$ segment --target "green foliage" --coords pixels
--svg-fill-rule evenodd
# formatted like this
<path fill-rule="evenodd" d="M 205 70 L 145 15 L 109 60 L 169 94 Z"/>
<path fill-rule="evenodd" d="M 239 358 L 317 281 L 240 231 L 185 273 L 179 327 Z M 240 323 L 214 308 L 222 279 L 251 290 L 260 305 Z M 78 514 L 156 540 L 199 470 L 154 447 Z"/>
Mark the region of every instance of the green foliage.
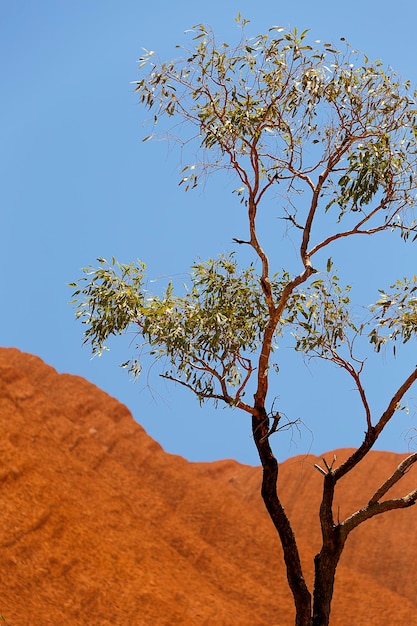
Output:
<path fill-rule="evenodd" d="M 226 384 L 235 387 L 241 384 L 241 371 L 247 372 L 251 369 L 247 355 L 256 351 L 267 323 L 267 310 L 259 283 L 253 267 L 240 271 L 232 254 L 227 257 L 220 255 L 216 260 L 212 259 L 205 263 L 196 263 L 191 270 L 191 289 L 182 296 L 174 295 L 173 283 L 169 283 L 162 296 L 154 295 L 143 289 L 145 265 L 121 265 L 113 260 L 113 268 L 103 259 L 99 259 L 100 265 L 98 269 L 86 268 L 84 277 L 77 283 L 71 283 L 76 289 L 73 295 L 77 308 L 77 315 L 88 327 L 85 333 L 85 342 L 91 343 L 94 353 L 101 353 L 109 336 L 123 333 L 132 328 L 135 333 L 142 336 L 155 358 L 166 357 L 171 366 L 163 374 L 170 378 L 175 378 L 191 386 L 200 398 L 215 397 L 216 387 Z M 135 359 L 124 364 L 134 373 L 139 373 L 141 367 Z"/>
<path fill-rule="evenodd" d="M 190 275 L 191 287 L 182 295 L 176 295 L 171 281 L 161 296 L 152 294 L 143 288 L 145 267 L 143 263 L 122 266 L 113 259 L 111 265 L 101 258 L 99 268 L 85 268 L 85 276 L 71 286 L 76 287 L 73 303 L 77 306 L 76 316 L 88 327 L 85 333 L 85 341 L 91 344 L 94 353 L 101 354 L 109 337 L 131 331 L 143 340 L 139 342 L 138 348 L 149 346 L 149 354 L 157 360 L 162 358 L 163 376 L 186 385 L 203 401 L 208 398 L 225 400 L 229 404 L 235 404 L 241 396 L 253 370 L 251 357 L 258 354 L 269 319 L 269 313 L 262 290 L 260 279 L 253 266 L 243 270 L 239 269 L 233 254 L 193 264 Z M 339 285 L 338 276 L 334 274 L 325 279 L 316 279 L 304 289 L 295 290 L 288 301 L 285 313 L 275 331 L 276 338 L 287 329 L 296 339 L 296 350 L 328 359 L 348 338 L 349 332 L 359 332 L 351 318 L 349 308 L 349 287 L 342 289 Z M 292 279 L 285 272 L 272 278 L 272 291 L 275 303 L 279 303 L 284 289 Z M 123 363 L 135 376 L 141 372 L 141 361 L 135 358 Z M 239 388 L 237 394 L 232 392 L 233 388 Z"/>
<path fill-rule="evenodd" d="M 404 344 L 417 335 L 417 277 L 413 275 L 412 279 L 397 280 L 395 284 L 391 285 L 389 293 L 380 290 L 381 298 L 370 308 L 375 314 L 376 325 L 369 334 L 370 341 L 379 353 L 381 347 L 389 341 L 401 340 Z"/>
<path fill-rule="evenodd" d="M 145 265 L 139 261 L 138 267 L 134 264 L 126 265 L 119 264 L 113 257 L 111 266 L 105 259 L 99 258 L 100 267 L 96 269 L 92 267 L 84 268 L 85 276 L 77 283 L 71 283 L 70 286 L 76 288 L 72 303 L 77 303 L 76 317 L 89 327 L 85 332 L 84 343 L 90 343 L 94 354 L 101 354 L 110 335 L 117 335 L 123 332 L 133 320 L 139 317 L 144 296 L 143 284 Z"/>
<path fill-rule="evenodd" d="M 191 288 L 185 296 L 175 298 L 170 285 L 163 299 L 153 295 L 144 311 L 143 334 L 151 346 L 157 348 L 168 357 L 171 367 L 164 373 L 167 377 L 178 378 L 193 387 L 200 399 L 211 397 L 220 391 L 215 388 L 224 384 L 235 387 L 241 384 L 242 368 L 245 372 L 251 367 L 246 355 L 256 351 L 267 321 L 267 313 L 257 278 L 252 266 L 240 272 L 233 257 L 220 256 L 215 260 L 194 264 L 191 273 Z"/>
<path fill-rule="evenodd" d="M 243 183 L 247 194 L 264 191 L 268 186 L 280 184 L 282 189 L 293 190 L 297 179 L 301 190 L 308 177 L 323 170 L 322 195 L 327 195 L 326 210 L 337 205 L 340 217 L 351 211 L 360 211 L 374 200 L 383 204 L 385 209 L 415 203 L 410 193 L 415 187 L 416 166 L 416 104 L 409 92 L 409 82 L 402 81 L 394 71 L 385 69 L 379 61 L 371 62 L 344 43 L 339 51 L 329 44 L 307 44 L 307 32 L 286 32 L 282 27 L 274 27 L 266 34 L 250 38 L 245 37 L 246 20 L 241 20 L 242 36 L 236 46 L 217 42 L 211 30 L 201 24 L 192 28 L 194 48 L 184 51 L 184 57 L 166 64 L 155 61 L 155 53 L 145 52 L 139 66 L 148 73 L 135 83 L 140 101 L 154 113 L 154 124 L 165 117 L 182 119 L 195 129 L 195 136 L 205 151 L 205 163 L 211 159 L 217 165 L 234 168 Z M 181 180 L 187 190 L 199 184 L 195 163 Z"/>
<path fill-rule="evenodd" d="M 335 201 L 340 206 L 341 214 L 349 208 L 353 211 L 361 211 L 364 206 L 370 203 L 378 192 L 387 193 L 395 180 L 396 173 L 403 171 L 403 166 L 407 159 L 407 153 L 399 151 L 394 157 L 391 152 L 392 148 L 387 136 L 383 136 L 366 145 L 358 144 L 357 150 L 348 155 L 348 166 L 345 172 L 338 182 L 340 191 L 327 207 L 327 210 Z"/>
<path fill-rule="evenodd" d="M 416 203 L 417 141 L 417 107 L 408 82 L 403 82 L 395 72 L 367 59 L 343 43 L 340 50 L 330 44 L 308 44 L 308 31 L 300 33 L 274 26 L 267 34 L 246 38 L 247 19 L 236 18 L 243 32 L 237 44 L 218 43 L 210 29 L 201 24 L 194 27 L 192 50 L 182 50 L 182 58 L 166 63 L 156 62 L 154 53 L 146 50 L 139 64 L 144 76 L 135 83 L 140 102 L 153 114 L 153 130 L 143 141 L 153 137 L 156 124 L 171 137 L 182 121 L 184 145 L 197 140 L 202 162 L 184 165 L 179 182 L 186 191 L 199 185 L 201 171 L 229 169 L 238 180 L 235 192 L 247 211 L 248 240 L 234 240 L 247 246 L 259 264 L 240 269 L 232 253 L 192 265 L 189 286 L 179 296 L 170 282 L 159 296 L 146 290 L 144 263 L 124 265 L 99 259 L 99 268 L 85 268 L 85 276 L 73 285 L 77 316 L 86 326 L 85 341 L 91 344 L 93 353 L 101 354 L 109 337 L 131 331 L 138 340 L 138 356 L 122 365 L 139 375 L 145 350 L 161 367 L 162 376 L 187 387 L 202 402 L 209 399 L 242 409 L 252 416 L 252 433 L 263 468 L 262 496 L 281 540 L 289 581 L 297 609 L 297 623 L 310 623 L 311 613 L 323 624 L 328 622 L 334 574 L 347 534 L 366 519 L 390 509 L 409 506 L 417 500 L 417 490 L 400 499 L 379 500 L 417 458 L 415 454 L 387 480 L 363 509 L 335 524 L 333 500 L 336 483 L 366 456 L 417 378 L 417 367 L 400 385 L 380 417 L 375 420 L 361 377 L 366 361 L 357 357 L 355 339 L 373 326 L 368 338 L 378 352 L 384 343 L 401 339 L 404 343 L 417 334 L 417 279 L 398 281 L 372 308 L 373 319 L 358 323 L 351 312 L 350 287 L 341 287 L 330 257 L 325 272 L 315 265 L 317 253 L 348 237 L 397 230 L 405 240 L 417 236 L 412 211 Z M 361 446 L 335 469 L 324 460 L 325 469 L 315 465 L 324 476 L 323 500 L 320 508 L 323 548 L 315 558 L 316 578 L 313 613 L 294 536 L 277 491 L 277 464 L 268 440 L 271 434 L 283 429 L 280 412 L 267 402 L 272 369 L 272 353 L 284 333 L 295 338 L 295 351 L 328 360 L 351 376 L 363 409 L 366 431 Z M 279 197 L 280 216 L 292 230 L 292 242 L 298 251 L 299 274 L 273 273 L 256 225 L 265 195 L 274 189 Z M 253 402 L 243 398 L 251 385 Z M 213 210 L 211 219 L 222 220 Z"/>
<path fill-rule="evenodd" d="M 345 343 L 350 344 L 354 336 L 358 334 L 359 329 L 353 321 L 350 309 L 349 286 L 341 288 L 337 274 L 329 275 L 324 279 L 317 279 L 311 282 L 305 289 L 298 292 L 293 295 L 288 307 L 289 314 L 285 321 L 293 327 L 292 333 L 296 340 L 295 349 L 304 353 L 309 356 L 318 356 L 328 359 L 332 359 L 339 348 Z"/>
<path fill-rule="evenodd" d="M 352 318 L 348 287 L 342 288 L 329 258 L 326 273 L 317 274 L 312 259 L 317 252 L 351 235 L 370 235 L 385 230 L 399 230 L 405 240 L 417 232 L 411 209 L 415 206 L 417 159 L 417 108 L 408 83 L 379 61 L 371 62 L 342 41 L 340 50 L 330 44 L 308 43 L 308 30 L 300 33 L 275 26 L 268 33 L 250 38 L 244 35 L 248 22 L 238 16 L 241 38 L 236 44 L 218 43 L 212 31 L 202 24 L 193 27 L 191 49 L 180 48 L 182 58 L 161 64 L 152 51 L 145 51 L 139 65 L 143 77 L 135 83 L 140 102 L 153 114 L 153 130 L 143 141 L 153 138 L 156 124 L 172 136 L 172 129 L 182 122 L 184 144 L 197 139 L 203 161 L 183 166 L 179 183 L 187 190 L 198 186 L 201 171 L 213 166 L 233 171 L 239 185 L 234 191 L 248 209 L 249 247 L 261 264 L 258 275 L 252 264 L 246 269 L 239 268 L 232 254 L 192 265 L 189 289 L 178 296 L 171 282 L 160 296 L 145 289 L 145 264 L 124 265 L 99 259 L 100 268 L 86 268 L 84 277 L 73 285 L 78 318 L 87 326 L 84 340 L 100 355 L 110 336 L 132 331 L 138 339 L 139 357 L 123 363 L 135 376 L 141 372 L 140 357 L 146 349 L 161 365 L 162 375 L 190 388 L 201 401 L 211 398 L 255 412 L 241 401 L 251 379 L 255 378 L 257 407 L 266 403 L 272 353 L 282 333 L 293 333 L 296 351 L 326 359 L 346 368 L 360 389 L 359 375 L 364 363 L 353 356 L 353 340 L 368 327 Z M 299 243 L 300 275 L 271 274 L 268 257 L 259 240 L 256 220 L 265 192 L 277 186 L 285 219 Z M 417 316 L 414 297 L 414 282 L 398 284 L 393 294 L 384 294 L 376 306 L 370 340 L 378 350 L 387 340 L 408 339 L 414 334 Z M 345 230 L 337 230 L 343 218 Z"/>

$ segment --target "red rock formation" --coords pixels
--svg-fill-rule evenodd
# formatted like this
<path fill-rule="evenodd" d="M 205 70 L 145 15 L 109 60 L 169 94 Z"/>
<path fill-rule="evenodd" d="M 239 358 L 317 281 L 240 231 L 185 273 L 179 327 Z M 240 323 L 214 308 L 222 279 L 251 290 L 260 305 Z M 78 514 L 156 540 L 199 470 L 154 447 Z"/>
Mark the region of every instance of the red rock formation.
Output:
<path fill-rule="evenodd" d="M 125 407 L 82 378 L 59 374 L 36 357 L 11 349 L 0 349 L 0 422 L 3 434 L 0 445 L 1 531 L 0 609 L 10 626 L 80 624 L 91 626 L 194 626 L 290 626 L 293 622 L 293 609 L 282 563 L 280 547 L 259 497 L 260 470 L 233 462 L 191 463 L 166 453 L 136 424 Z M 389 513 L 371 521 L 353 533 L 342 558 L 337 577 L 332 626 L 371 626 L 417 625 L 417 606 L 414 564 L 417 553 L 417 508 Z M 317 510 L 321 488 L 320 474 L 312 468 L 317 458 L 303 455 L 281 465 L 280 476 L 283 498 L 294 525 L 309 578 L 312 574 L 312 558 L 319 545 Z M 373 453 L 355 475 L 345 478 L 337 497 L 341 517 L 360 505 L 402 457 L 392 453 Z M 417 482 L 416 471 L 405 476 L 401 494 Z M 348 451 L 337 451 L 341 460 Z"/>

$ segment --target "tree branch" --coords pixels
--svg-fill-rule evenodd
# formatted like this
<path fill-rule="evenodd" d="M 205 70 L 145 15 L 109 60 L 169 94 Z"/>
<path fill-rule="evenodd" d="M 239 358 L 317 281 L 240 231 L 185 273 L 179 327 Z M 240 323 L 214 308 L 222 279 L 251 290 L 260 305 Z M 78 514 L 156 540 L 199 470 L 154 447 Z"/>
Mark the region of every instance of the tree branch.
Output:
<path fill-rule="evenodd" d="M 413 453 L 401 462 L 397 468 L 394 472 L 381 486 L 375 493 L 369 501 L 369 505 L 379 501 L 391 488 L 395 484 L 399 481 L 415 462 L 417 462 L 417 453 Z"/>
<path fill-rule="evenodd" d="M 340 524 L 341 529 L 345 537 L 355 528 L 365 521 L 375 516 L 392 510 L 406 508 L 414 505 L 417 500 L 417 488 L 403 497 L 385 501 L 380 503 L 375 501 L 371 502 L 360 510 L 353 514 Z"/>
<path fill-rule="evenodd" d="M 307 266 L 302 273 L 286 284 L 283 290 L 279 301 L 274 309 L 273 313 L 265 330 L 262 342 L 261 351 L 258 362 L 258 380 L 257 389 L 254 396 L 255 402 L 255 408 L 258 409 L 265 406 L 265 402 L 268 389 L 268 370 L 272 344 L 274 333 L 287 305 L 288 300 L 296 287 L 303 283 L 316 271 L 311 266 Z"/>
<path fill-rule="evenodd" d="M 414 370 L 399 388 L 393 396 L 388 406 L 375 426 L 375 432 L 376 438 L 378 437 L 386 425 L 390 420 L 397 409 L 400 402 L 404 396 L 414 383 L 417 379 L 417 365 Z"/>
<path fill-rule="evenodd" d="M 389 403 L 387 408 L 382 414 L 376 425 L 366 431 L 364 440 L 359 448 L 353 452 L 351 456 L 341 465 L 333 471 L 336 482 L 353 469 L 366 455 L 372 447 L 385 427 L 396 411 L 401 400 L 417 379 L 417 365 L 416 367 L 394 394 Z"/>
<path fill-rule="evenodd" d="M 240 404 L 240 398 L 244 389 L 250 378 L 252 374 L 253 370 L 251 362 L 249 359 L 244 359 L 248 362 L 246 368 L 245 366 L 242 362 L 244 357 L 240 357 L 239 360 L 242 365 L 247 372 L 247 373 L 242 383 L 239 387 L 235 395 L 236 403 L 236 405 Z M 243 405 L 245 404 L 244 402 Z"/>
<path fill-rule="evenodd" d="M 344 145 L 337 149 L 335 153 L 329 157 L 326 168 L 324 170 L 319 176 L 317 184 L 314 189 L 313 195 L 309 211 L 305 225 L 300 250 L 300 255 L 304 266 L 311 265 L 310 256 L 307 251 L 314 219 L 318 205 L 318 201 L 324 184 L 335 166 L 349 149 L 354 140 L 350 138 Z"/>
<path fill-rule="evenodd" d="M 333 348 L 329 348 L 332 356 L 330 360 L 331 360 L 342 368 L 345 369 L 355 382 L 358 391 L 365 411 L 367 426 L 367 430 L 371 432 L 372 426 L 371 410 L 367 398 L 365 390 L 360 379 L 360 375 L 363 365 L 357 370 L 355 368 L 351 363 L 339 355 Z M 352 354 L 352 346 L 350 346 L 351 350 L 351 358 L 355 360 Z"/>
<path fill-rule="evenodd" d="M 396 209 L 390 217 L 382 225 L 367 229 L 361 229 L 361 226 L 379 211 L 384 208 L 386 203 L 380 203 L 371 213 L 366 216 L 353 228 L 347 231 L 343 231 L 335 234 L 328 237 L 318 244 L 317 244 L 307 253 L 311 257 L 320 250 L 336 240 L 353 235 L 372 235 L 386 230 L 393 227 L 392 221 L 398 211 L 402 209 L 404 205 Z"/>
<path fill-rule="evenodd" d="M 224 401 L 228 406 L 235 406 L 253 415 L 253 408 L 244 402 L 231 396 L 208 392 L 200 391 L 187 382 L 168 374 L 161 374 L 160 377 L 177 383 L 185 387 L 190 390 L 199 398 L 218 400 Z"/>
<path fill-rule="evenodd" d="M 290 522 L 278 496 L 278 463 L 272 452 L 268 438 L 268 417 L 264 409 L 253 415 L 252 421 L 252 432 L 263 468 L 263 477 L 261 493 L 266 507 L 275 528 L 278 532 L 283 550 L 287 573 L 288 582 L 293 594 L 298 618 L 304 614 L 307 619 L 307 613 L 310 614 L 311 596 L 304 578 L 297 543 Z M 295 623 L 299 624 L 309 623 L 301 620 Z"/>

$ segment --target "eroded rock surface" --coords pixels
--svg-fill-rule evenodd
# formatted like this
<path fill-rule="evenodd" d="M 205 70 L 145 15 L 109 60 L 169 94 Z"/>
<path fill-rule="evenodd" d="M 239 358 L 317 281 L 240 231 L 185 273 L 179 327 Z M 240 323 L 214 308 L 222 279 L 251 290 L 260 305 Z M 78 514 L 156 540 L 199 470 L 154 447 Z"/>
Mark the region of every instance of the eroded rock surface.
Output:
<path fill-rule="evenodd" d="M 0 349 L 0 495 L 0 548 L 1 552 L 0 609 L 9 626 L 64 626 L 68 625 L 109 626 L 293 626 L 293 609 L 277 540 L 259 497 L 260 470 L 231 460 L 213 463 L 192 463 L 164 452 L 133 419 L 127 408 L 84 379 L 56 372 L 37 357 L 9 348 Z M 332 626 L 417 625 L 417 583 L 414 564 L 417 554 L 417 507 L 404 511 L 396 511 L 371 521 L 352 534 L 338 570 Z M 294 524 L 308 577 L 312 576 L 312 558 L 320 543 L 317 511 L 321 490 L 320 474 L 312 468 L 317 458 L 303 455 L 281 465 L 280 476 L 283 499 Z M 336 502 L 342 517 L 364 502 L 403 457 L 397 454 L 374 452 L 356 474 L 344 481 Z M 407 473 L 399 493 L 403 494 L 417 483 L 417 471 Z M 335 454 L 341 459 L 349 452 L 343 449 Z"/>

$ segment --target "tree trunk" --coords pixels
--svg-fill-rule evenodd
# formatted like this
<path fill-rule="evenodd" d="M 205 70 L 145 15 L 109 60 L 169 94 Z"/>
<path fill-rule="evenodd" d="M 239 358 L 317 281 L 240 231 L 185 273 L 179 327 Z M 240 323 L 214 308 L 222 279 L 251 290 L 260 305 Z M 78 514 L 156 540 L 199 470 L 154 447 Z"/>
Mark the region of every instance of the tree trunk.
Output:
<path fill-rule="evenodd" d="M 307 587 L 303 574 L 295 537 L 289 520 L 278 496 L 278 463 L 270 447 L 268 437 L 268 420 L 264 409 L 260 409 L 258 416 L 253 416 L 253 434 L 258 450 L 263 469 L 263 476 L 261 493 L 265 506 L 279 536 L 283 550 L 288 582 L 293 595 L 296 612 L 295 626 L 312 626 L 311 609 L 311 595 Z"/>
<path fill-rule="evenodd" d="M 331 605 L 333 594 L 336 569 L 345 543 L 345 538 L 341 536 L 340 527 L 336 525 L 331 532 L 332 541 L 325 544 L 316 556 L 314 560 L 315 566 L 315 575 L 313 601 L 313 613 L 312 626 L 328 626 L 330 617 Z"/>

